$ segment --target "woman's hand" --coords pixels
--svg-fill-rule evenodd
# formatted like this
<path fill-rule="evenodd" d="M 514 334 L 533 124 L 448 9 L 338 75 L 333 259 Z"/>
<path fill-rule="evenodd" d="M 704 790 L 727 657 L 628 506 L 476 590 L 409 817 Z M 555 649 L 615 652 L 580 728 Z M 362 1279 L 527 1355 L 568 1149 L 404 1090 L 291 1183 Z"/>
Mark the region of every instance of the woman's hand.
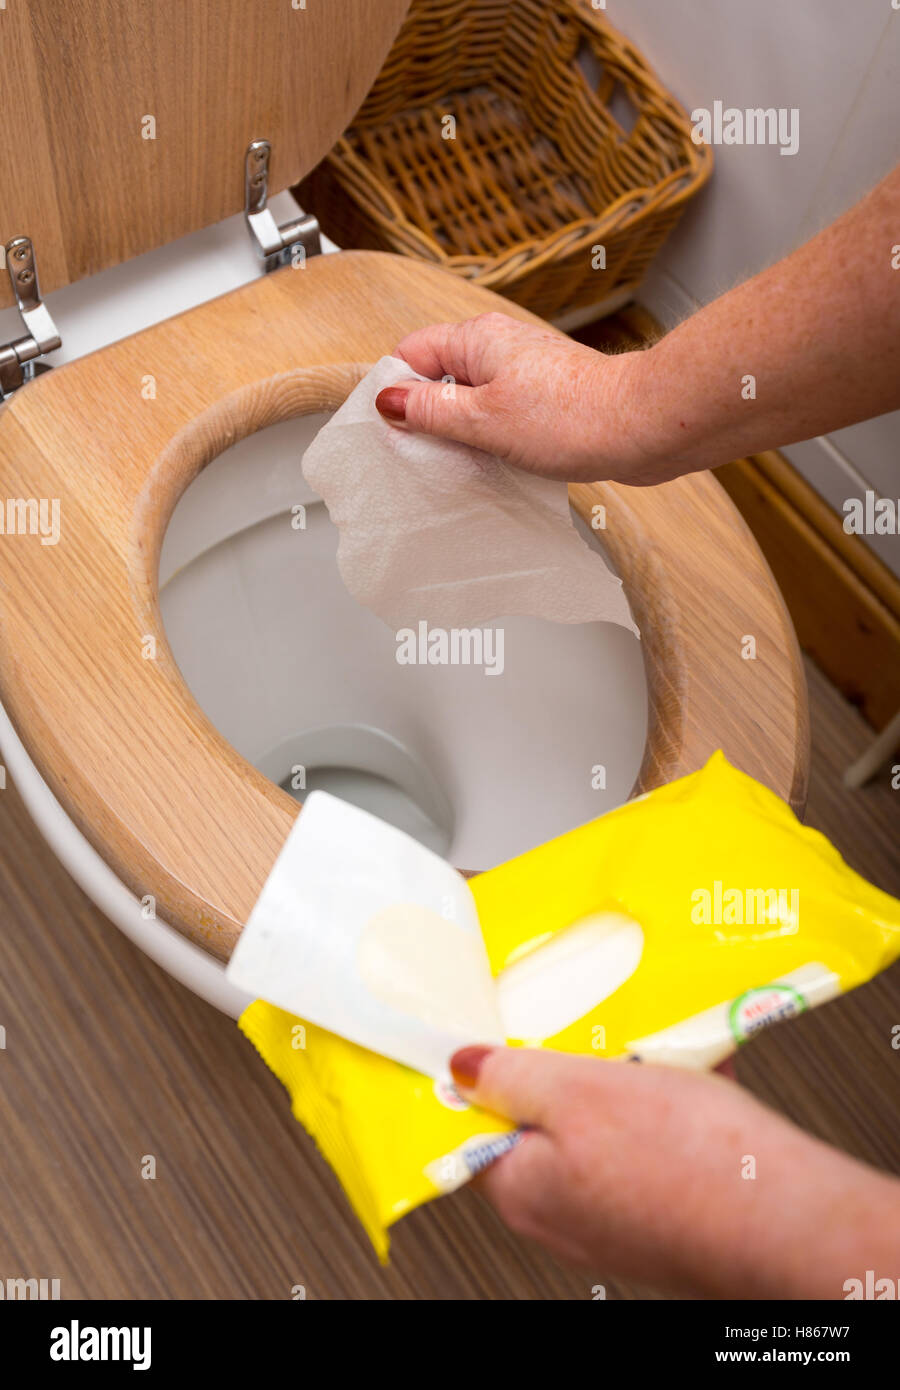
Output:
<path fill-rule="evenodd" d="M 895 1278 L 900 1235 L 900 1183 L 815 1140 L 723 1078 L 657 1066 L 579 1057 L 538 1049 L 465 1048 L 452 1059 L 453 1075 L 465 1099 L 531 1127 L 521 1142 L 475 1181 L 503 1218 L 517 1233 L 533 1238 L 568 1261 L 600 1273 L 632 1279 L 657 1288 L 712 1297 L 760 1298 L 787 1297 L 843 1298 L 845 1279 L 864 1277 L 866 1268 Z"/>
<path fill-rule="evenodd" d="M 499 313 L 490 313 L 461 323 L 436 325 L 414 333 L 400 343 L 395 353 L 430 382 L 407 382 L 381 391 L 375 403 L 385 419 L 413 430 L 456 440 L 493 454 L 526 471 L 570 481 L 613 479 L 631 483 L 660 482 L 659 471 L 649 467 L 629 423 L 634 417 L 632 377 L 640 352 L 607 357 L 552 331 L 524 323 Z"/>

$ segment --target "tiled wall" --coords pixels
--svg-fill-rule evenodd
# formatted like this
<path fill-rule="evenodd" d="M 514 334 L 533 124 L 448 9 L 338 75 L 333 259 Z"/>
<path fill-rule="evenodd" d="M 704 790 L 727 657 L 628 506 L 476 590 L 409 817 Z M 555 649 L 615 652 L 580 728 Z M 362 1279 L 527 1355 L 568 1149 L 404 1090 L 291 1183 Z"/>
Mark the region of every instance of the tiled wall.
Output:
<path fill-rule="evenodd" d="M 606 0 L 606 18 L 635 41 L 688 111 L 721 100 L 727 107 L 799 108 L 799 150 L 787 157 L 771 146 L 717 145 L 715 174 L 662 253 L 642 298 L 664 319 L 683 314 L 792 249 L 857 200 L 900 160 L 900 10 L 887 0 L 635 0 Z M 900 411 L 783 451 L 835 508 L 867 488 L 896 501 L 900 496 Z M 900 575 L 900 539 L 874 535 L 868 542 Z M 894 240 L 900 243 L 900 220 Z"/>

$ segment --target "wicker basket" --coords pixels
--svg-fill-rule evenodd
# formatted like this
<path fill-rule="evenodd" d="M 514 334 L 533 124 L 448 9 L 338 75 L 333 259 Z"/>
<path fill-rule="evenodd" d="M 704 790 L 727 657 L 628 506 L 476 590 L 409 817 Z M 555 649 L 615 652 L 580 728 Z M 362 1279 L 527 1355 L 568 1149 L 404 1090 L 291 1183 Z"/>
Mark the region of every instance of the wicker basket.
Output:
<path fill-rule="evenodd" d="M 639 284 L 652 258 L 691 197 L 710 175 L 711 150 L 692 143 L 688 118 L 633 47 L 585 0 L 416 0 L 378 79 L 348 132 L 296 192 L 302 204 L 316 214 L 325 232 L 342 246 L 387 249 L 432 262 L 509 297 L 545 318 L 608 301 L 612 308 Z M 616 118 L 624 102 L 634 120 L 629 132 Z"/>

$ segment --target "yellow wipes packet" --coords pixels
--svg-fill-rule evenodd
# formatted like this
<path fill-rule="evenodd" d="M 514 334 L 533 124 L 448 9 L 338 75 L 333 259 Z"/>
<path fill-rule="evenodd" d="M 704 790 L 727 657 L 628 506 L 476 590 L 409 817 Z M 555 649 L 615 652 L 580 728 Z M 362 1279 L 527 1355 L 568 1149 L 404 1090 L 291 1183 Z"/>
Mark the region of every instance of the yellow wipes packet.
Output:
<path fill-rule="evenodd" d="M 509 1042 L 608 1058 L 628 1057 L 692 1067 L 713 1067 L 761 1028 L 820 1003 L 871 978 L 900 956 L 900 903 L 852 872 L 823 834 L 802 826 L 780 797 L 730 765 L 720 751 L 701 769 L 469 881 Z M 382 1261 L 387 1258 L 389 1225 L 421 1203 L 461 1185 L 518 1141 L 513 1125 L 464 1103 L 452 1087 L 257 1000 L 241 1016 L 240 1027 L 291 1094 L 293 1112 L 330 1162 Z"/>

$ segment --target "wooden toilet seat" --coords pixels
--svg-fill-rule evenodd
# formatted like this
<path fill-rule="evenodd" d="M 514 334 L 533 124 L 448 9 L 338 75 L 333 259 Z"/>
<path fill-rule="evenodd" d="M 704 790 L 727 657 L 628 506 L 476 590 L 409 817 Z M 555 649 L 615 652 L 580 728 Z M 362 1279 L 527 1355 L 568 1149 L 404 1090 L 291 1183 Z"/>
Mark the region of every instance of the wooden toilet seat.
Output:
<path fill-rule="evenodd" d="M 498 309 L 528 319 L 517 307 L 432 267 L 379 253 L 350 252 L 314 259 L 302 270 L 286 269 L 32 381 L 0 409 L 0 497 L 60 500 L 61 536 L 57 545 L 43 545 L 37 536 L 5 536 L 0 544 L 0 698 L 32 760 L 64 809 L 116 874 L 163 918 L 220 958 L 227 958 L 298 812 L 297 803 L 243 760 L 211 724 L 188 690 L 169 649 L 161 621 L 156 570 L 166 526 L 179 497 L 206 463 L 242 437 L 293 415 L 337 408 L 365 368 L 416 327 Z M 774 580 L 746 525 L 712 475 L 700 473 L 650 490 L 598 484 L 571 487 L 572 502 L 587 519 L 597 501 L 607 507 L 606 545 L 624 581 L 642 635 L 649 690 L 650 729 L 637 789 L 644 790 L 697 768 L 716 749 L 799 808 L 804 801 L 807 771 L 807 719 L 804 675 L 792 627 Z M 741 656 L 746 636 L 756 638 L 756 660 Z"/>

